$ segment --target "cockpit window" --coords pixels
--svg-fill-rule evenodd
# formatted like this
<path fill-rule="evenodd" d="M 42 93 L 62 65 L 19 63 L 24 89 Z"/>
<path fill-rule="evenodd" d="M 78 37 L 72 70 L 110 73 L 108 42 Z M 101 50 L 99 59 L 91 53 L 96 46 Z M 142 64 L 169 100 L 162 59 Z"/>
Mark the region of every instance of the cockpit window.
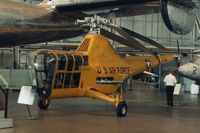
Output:
<path fill-rule="evenodd" d="M 74 73 L 72 77 L 71 86 L 71 88 L 78 88 L 80 80 L 80 73 Z"/>
<path fill-rule="evenodd" d="M 63 83 L 64 79 L 64 73 L 57 73 L 55 79 L 54 84 L 54 88 L 62 88 Z"/>
<path fill-rule="evenodd" d="M 70 87 L 71 77 L 72 74 L 70 73 L 66 73 L 65 81 L 64 84 L 64 88 L 69 88 Z"/>
<path fill-rule="evenodd" d="M 68 59 L 67 71 L 72 71 L 73 69 L 74 60 L 72 56 L 71 55 L 67 55 Z"/>
<path fill-rule="evenodd" d="M 58 58 L 58 70 L 65 70 L 66 63 L 66 59 L 64 55 L 59 55 Z"/>
<path fill-rule="evenodd" d="M 45 52 L 47 53 L 42 53 L 37 55 L 34 61 L 36 65 L 35 66 L 36 70 L 37 86 L 40 88 L 56 89 L 73 88 L 78 88 L 80 84 L 81 78 L 81 69 L 80 69 L 84 64 L 84 66 L 88 65 L 88 56 L 84 55 L 79 55 L 60 52 L 58 53 Z"/>
<path fill-rule="evenodd" d="M 44 53 L 46 54 L 41 53 L 43 54 L 38 54 L 36 57 L 34 62 L 36 75 L 36 79 L 38 88 L 45 88 L 43 87 L 51 88 L 51 86 L 54 75 L 56 63 L 56 59 L 54 55 L 52 54 L 47 53 L 49 54 Z"/>
<path fill-rule="evenodd" d="M 75 65 L 74 70 L 79 70 L 80 68 L 81 65 L 82 67 L 82 60 L 81 56 L 76 56 L 78 55 L 74 56 L 75 58 Z"/>
<path fill-rule="evenodd" d="M 55 58 L 52 58 L 52 59 L 48 61 L 47 66 L 47 79 L 52 80 L 53 79 L 54 71 L 55 71 L 56 63 Z"/>
<path fill-rule="evenodd" d="M 44 55 L 40 54 L 41 55 L 38 55 L 34 63 L 35 68 L 38 70 L 44 70 Z"/>

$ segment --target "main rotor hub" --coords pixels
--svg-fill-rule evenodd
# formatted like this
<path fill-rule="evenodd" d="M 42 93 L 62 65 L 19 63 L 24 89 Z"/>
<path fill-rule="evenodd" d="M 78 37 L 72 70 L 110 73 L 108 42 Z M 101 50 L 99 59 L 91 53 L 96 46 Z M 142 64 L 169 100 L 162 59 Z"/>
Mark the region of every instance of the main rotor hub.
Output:
<path fill-rule="evenodd" d="M 79 19 L 74 23 L 77 25 L 81 25 L 83 27 L 90 27 L 90 33 L 95 33 L 100 34 L 100 28 L 101 30 L 100 26 L 103 26 L 109 23 L 110 23 L 107 19 L 103 18 L 99 17 L 101 16 L 94 15 L 93 17 L 86 17 L 82 20 L 79 20 Z"/>

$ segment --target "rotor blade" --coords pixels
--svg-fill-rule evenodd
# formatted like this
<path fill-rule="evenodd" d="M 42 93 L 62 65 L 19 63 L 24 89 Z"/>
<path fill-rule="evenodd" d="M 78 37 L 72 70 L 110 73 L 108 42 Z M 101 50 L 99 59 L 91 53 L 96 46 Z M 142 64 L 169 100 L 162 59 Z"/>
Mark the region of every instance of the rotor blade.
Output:
<path fill-rule="evenodd" d="M 108 38 L 112 40 L 120 43 L 132 48 L 139 50 L 146 51 L 150 51 L 150 50 L 146 48 L 144 49 L 142 49 L 133 43 L 129 42 L 128 40 L 115 34 L 104 29 L 101 29 L 101 34 Z"/>
<path fill-rule="evenodd" d="M 104 24 L 110 28 L 115 30 L 129 41 L 129 43 L 133 44 L 141 50 L 144 51 L 149 51 L 148 48 L 147 48 L 142 44 L 134 38 L 124 30 L 121 28 L 115 25 L 111 24 L 106 24 L 106 23 Z"/>
<path fill-rule="evenodd" d="M 126 32 L 134 37 L 139 39 L 149 44 L 159 48 L 160 49 L 165 51 L 169 51 L 170 50 L 166 48 L 160 44 L 153 40 L 146 37 L 135 32 L 123 27 L 121 27 L 122 29 L 126 31 Z"/>
<path fill-rule="evenodd" d="M 110 39 L 119 43 L 127 46 L 137 50 L 144 50 L 142 49 L 141 49 L 136 46 L 135 45 L 135 44 L 130 43 L 128 40 L 113 33 L 106 30 L 102 28 L 101 27 L 100 34 Z M 83 27 L 87 30 L 91 29 L 90 28 L 90 27 L 85 26 L 87 27 Z M 149 49 L 148 51 L 150 51 Z"/>

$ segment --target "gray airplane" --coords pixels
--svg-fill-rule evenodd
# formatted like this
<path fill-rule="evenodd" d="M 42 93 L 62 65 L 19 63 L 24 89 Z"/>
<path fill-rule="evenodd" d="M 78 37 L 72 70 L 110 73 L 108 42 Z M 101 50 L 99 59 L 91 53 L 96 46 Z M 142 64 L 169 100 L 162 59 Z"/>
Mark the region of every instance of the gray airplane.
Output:
<path fill-rule="evenodd" d="M 188 63 L 182 65 L 178 68 L 178 72 L 182 75 L 188 78 L 196 81 L 196 84 L 200 85 L 200 55 L 195 55 L 197 56 L 194 56 L 192 60 Z"/>
<path fill-rule="evenodd" d="M 196 16 L 196 11 L 199 7 L 200 2 L 196 0 L 133 0 L 95 0 L 91 0 L 87 2 L 71 3 L 67 0 L 45 0 L 38 5 L 30 5 L 10 0 L 0 0 L 0 47 L 16 46 L 17 45 L 35 43 L 50 41 L 73 37 L 81 35 L 87 32 L 85 28 L 75 25 L 74 22 L 79 19 L 96 14 L 105 18 L 111 18 L 115 17 L 128 16 L 141 15 L 151 13 L 161 12 L 164 21 L 169 30 L 175 33 L 180 34 L 186 34 L 190 32 L 195 24 Z"/>

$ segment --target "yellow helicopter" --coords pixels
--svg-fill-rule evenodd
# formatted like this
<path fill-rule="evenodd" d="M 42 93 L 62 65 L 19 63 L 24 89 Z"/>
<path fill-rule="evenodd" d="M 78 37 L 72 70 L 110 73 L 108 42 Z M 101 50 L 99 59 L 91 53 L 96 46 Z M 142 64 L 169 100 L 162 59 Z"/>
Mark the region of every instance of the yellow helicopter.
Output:
<path fill-rule="evenodd" d="M 37 50 L 34 54 L 34 59 L 36 76 L 37 86 L 37 92 L 40 98 L 38 103 L 39 109 L 47 109 L 49 105 L 49 101 L 55 99 L 67 98 L 80 97 L 86 97 L 94 99 L 98 99 L 115 105 L 116 109 L 117 116 L 126 116 L 127 112 L 127 105 L 122 95 L 121 84 L 128 78 L 149 69 L 149 67 L 153 68 L 165 63 L 175 60 L 175 57 L 172 55 L 164 55 L 160 56 L 156 55 L 148 56 L 135 56 L 121 57 L 117 52 L 112 46 L 108 39 L 102 35 L 96 33 L 92 33 L 86 35 L 76 50 L 72 52 L 67 51 L 55 50 L 43 49 Z"/>

